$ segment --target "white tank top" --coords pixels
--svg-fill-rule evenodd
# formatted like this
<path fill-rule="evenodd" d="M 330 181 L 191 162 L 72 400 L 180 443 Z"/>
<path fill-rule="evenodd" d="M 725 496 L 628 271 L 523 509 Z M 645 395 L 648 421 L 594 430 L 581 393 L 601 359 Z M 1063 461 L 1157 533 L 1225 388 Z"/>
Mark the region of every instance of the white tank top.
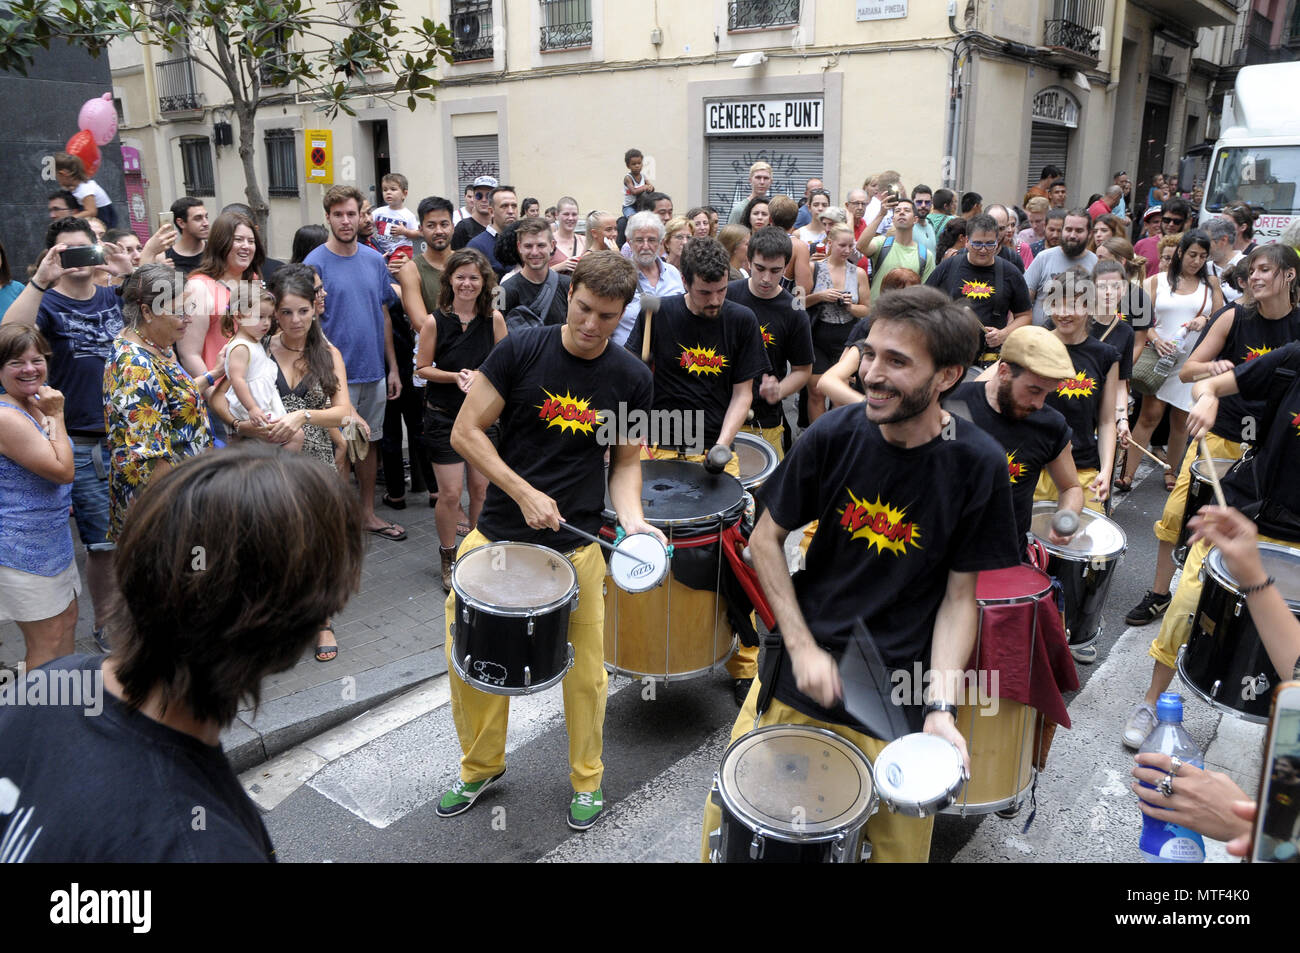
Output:
<path fill-rule="evenodd" d="M 1165 273 L 1159 273 L 1157 277 L 1157 293 L 1155 299 L 1155 331 L 1161 339 L 1172 339 L 1178 335 L 1183 326 L 1199 315 L 1211 315 L 1213 300 L 1208 284 L 1202 281 L 1194 291 L 1184 294 L 1173 293 Z"/>

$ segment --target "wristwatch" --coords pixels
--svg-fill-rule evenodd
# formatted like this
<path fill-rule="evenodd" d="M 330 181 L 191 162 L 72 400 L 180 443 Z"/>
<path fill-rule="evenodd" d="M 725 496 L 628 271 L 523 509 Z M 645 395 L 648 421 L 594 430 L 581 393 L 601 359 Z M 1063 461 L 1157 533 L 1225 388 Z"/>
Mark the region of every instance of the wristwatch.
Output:
<path fill-rule="evenodd" d="M 957 706 L 953 703 L 942 701 L 931 701 L 925 705 L 924 710 L 925 716 L 937 712 L 947 713 L 953 716 L 955 722 L 956 716 Z"/>
<path fill-rule="evenodd" d="M 311 424 L 311 415 L 310 410 L 304 409 L 304 418 L 306 423 Z"/>

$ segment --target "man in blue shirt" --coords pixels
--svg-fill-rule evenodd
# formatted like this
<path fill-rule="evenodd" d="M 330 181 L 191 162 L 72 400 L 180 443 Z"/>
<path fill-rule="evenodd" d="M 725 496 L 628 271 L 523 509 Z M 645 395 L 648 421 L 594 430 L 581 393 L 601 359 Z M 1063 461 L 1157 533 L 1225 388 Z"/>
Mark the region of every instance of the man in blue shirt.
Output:
<path fill-rule="evenodd" d="M 663 298 L 686 291 L 679 270 L 660 257 L 664 232 L 663 224 L 655 212 L 637 212 L 628 220 L 627 231 L 629 245 L 632 250 L 632 259 L 637 268 L 637 290 L 631 302 L 625 307 L 622 319 L 612 336 L 613 344 L 623 346 L 631 332 L 641 311 L 643 297 Z"/>
<path fill-rule="evenodd" d="M 492 190 L 491 197 L 492 220 L 485 230 L 470 241 L 467 247 L 480 251 L 487 259 L 499 282 L 510 269 L 498 260 L 495 254 L 495 244 L 497 236 L 510 224 L 518 219 L 518 201 L 513 186 L 500 186 Z"/>

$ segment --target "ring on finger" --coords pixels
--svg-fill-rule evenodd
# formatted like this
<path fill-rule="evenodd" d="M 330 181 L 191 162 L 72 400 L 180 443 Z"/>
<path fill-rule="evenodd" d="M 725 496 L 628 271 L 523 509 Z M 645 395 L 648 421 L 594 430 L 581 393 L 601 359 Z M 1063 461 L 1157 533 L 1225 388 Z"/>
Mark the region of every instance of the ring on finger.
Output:
<path fill-rule="evenodd" d="M 1170 758 L 1171 763 L 1170 776 L 1178 776 L 1179 771 L 1185 762 L 1180 758 L 1175 755 Z"/>
<path fill-rule="evenodd" d="M 1171 798 L 1173 795 L 1173 780 L 1175 776 L 1170 773 L 1160 780 L 1159 789 L 1166 798 Z"/>

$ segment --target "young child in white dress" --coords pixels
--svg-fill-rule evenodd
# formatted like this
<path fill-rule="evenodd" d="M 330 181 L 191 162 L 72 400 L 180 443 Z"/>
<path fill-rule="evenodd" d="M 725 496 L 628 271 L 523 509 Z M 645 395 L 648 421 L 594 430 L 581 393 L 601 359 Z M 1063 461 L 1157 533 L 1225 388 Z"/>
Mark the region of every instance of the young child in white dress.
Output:
<path fill-rule="evenodd" d="M 223 317 L 223 330 L 234 335 L 221 352 L 225 373 L 231 383 L 227 398 L 231 412 L 239 420 L 249 420 L 260 426 L 268 426 L 286 413 L 276 385 L 278 366 L 260 343 L 270 329 L 274 311 L 274 297 L 264 291 L 257 303 L 247 314 L 232 313 L 236 302 L 232 295 L 232 312 Z"/>

